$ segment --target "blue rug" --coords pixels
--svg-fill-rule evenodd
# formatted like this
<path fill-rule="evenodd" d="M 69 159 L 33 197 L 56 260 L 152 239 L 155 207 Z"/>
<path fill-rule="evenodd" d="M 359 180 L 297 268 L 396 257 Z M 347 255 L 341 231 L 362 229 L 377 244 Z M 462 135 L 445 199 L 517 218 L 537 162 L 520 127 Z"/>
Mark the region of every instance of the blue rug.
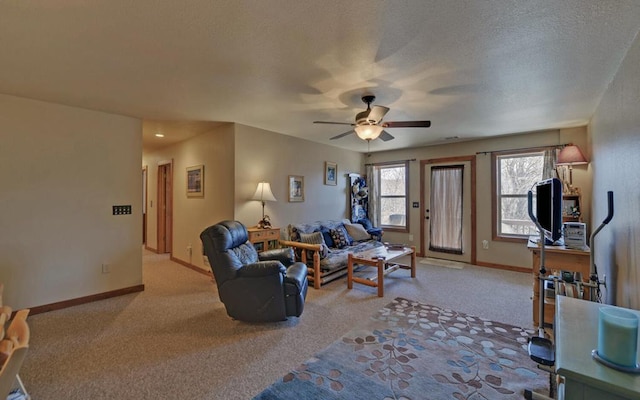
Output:
<path fill-rule="evenodd" d="M 536 332 L 401 298 L 397 298 L 378 312 L 363 326 L 355 329 L 287 374 L 254 398 L 259 400 L 268 399 L 510 399 L 522 399 L 524 389 L 531 389 L 548 395 L 549 374 L 538 369 L 527 353 L 527 339 Z"/>

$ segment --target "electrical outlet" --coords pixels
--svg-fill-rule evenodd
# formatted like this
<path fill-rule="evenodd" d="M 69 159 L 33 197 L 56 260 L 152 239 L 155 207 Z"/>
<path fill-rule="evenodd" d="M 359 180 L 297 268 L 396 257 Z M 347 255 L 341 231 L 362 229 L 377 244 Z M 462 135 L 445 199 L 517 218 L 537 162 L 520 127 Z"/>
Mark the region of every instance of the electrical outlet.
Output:
<path fill-rule="evenodd" d="M 413 234 L 409 234 L 408 237 L 408 238 L 411 243 L 414 239 Z"/>
<path fill-rule="evenodd" d="M 192 254 L 192 246 L 190 242 L 187 247 L 186 246 L 187 253 L 190 257 Z"/>
<path fill-rule="evenodd" d="M 102 273 L 105 274 L 110 273 L 110 265 L 107 263 L 103 263 L 102 266 Z"/>
<path fill-rule="evenodd" d="M 482 243 L 483 250 L 484 249 L 489 249 L 489 242 L 487 240 L 483 240 Z"/>

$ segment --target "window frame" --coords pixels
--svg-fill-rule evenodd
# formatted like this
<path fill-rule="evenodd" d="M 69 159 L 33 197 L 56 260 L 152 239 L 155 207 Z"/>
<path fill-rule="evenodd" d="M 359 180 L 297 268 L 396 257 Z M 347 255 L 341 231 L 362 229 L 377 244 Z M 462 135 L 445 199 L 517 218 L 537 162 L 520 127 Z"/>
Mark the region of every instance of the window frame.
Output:
<path fill-rule="evenodd" d="M 375 177 L 379 183 L 379 188 L 376 200 L 378 204 L 378 219 L 380 222 L 380 227 L 385 231 L 406 233 L 410 232 L 409 203 L 409 161 L 391 161 L 393 162 L 379 163 L 374 164 L 374 171 L 377 176 Z M 386 225 L 382 224 L 381 209 L 381 198 L 402 198 L 404 197 L 405 201 L 405 215 L 404 226 L 394 225 Z M 396 195 L 382 195 L 382 187 L 381 170 L 389 168 L 397 168 L 399 167 L 403 167 L 405 172 L 405 191 L 404 196 Z"/>
<path fill-rule="evenodd" d="M 499 178 L 498 159 L 507 156 L 520 157 L 524 155 L 531 154 L 542 153 L 543 158 L 545 150 L 555 149 L 555 146 L 542 146 L 516 150 L 509 150 L 492 152 L 491 163 L 491 188 L 492 224 L 492 240 L 496 241 L 511 242 L 516 242 L 520 243 L 528 240 L 529 235 L 511 234 L 502 234 L 499 230 L 501 211 L 499 208 L 502 203 L 501 200 L 503 197 L 516 198 L 526 198 L 528 194 L 512 194 L 504 196 L 500 194 L 501 188 Z"/>

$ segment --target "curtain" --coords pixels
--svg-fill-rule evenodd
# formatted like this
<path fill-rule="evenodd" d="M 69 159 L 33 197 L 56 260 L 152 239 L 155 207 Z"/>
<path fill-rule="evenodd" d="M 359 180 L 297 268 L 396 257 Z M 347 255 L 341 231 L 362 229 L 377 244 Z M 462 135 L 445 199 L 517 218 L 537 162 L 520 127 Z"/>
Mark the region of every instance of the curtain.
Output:
<path fill-rule="evenodd" d="M 429 233 L 429 250 L 434 251 L 457 254 L 463 254 L 462 241 L 463 223 L 463 166 L 431 167 L 431 188 Z"/>
<path fill-rule="evenodd" d="M 554 147 L 553 149 L 549 149 L 545 150 L 544 155 L 543 168 L 543 172 L 542 179 L 547 179 L 555 177 L 559 177 L 557 172 L 555 168 L 557 159 L 557 151 Z"/>
<path fill-rule="evenodd" d="M 374 227 L 380 227 L 379 199 L 379 192 L 380 188 L 379 179 L 379 175 L 377 170 L 374 165 L 366 165 L 366 173 L 367 185 L 369 189 L 369 202 L 368 217 Z"/>

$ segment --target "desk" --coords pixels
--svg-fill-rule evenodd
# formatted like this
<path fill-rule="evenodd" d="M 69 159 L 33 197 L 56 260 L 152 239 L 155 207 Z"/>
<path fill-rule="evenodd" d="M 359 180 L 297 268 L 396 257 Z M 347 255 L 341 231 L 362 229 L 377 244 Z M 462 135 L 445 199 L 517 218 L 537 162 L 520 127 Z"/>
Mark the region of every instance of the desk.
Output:
<path fill-rule="evenodd" d="M 562 270 L 566 271 L 579 272 L 582 274 L 582 281 L 589 281 L 590 269 L 590 251 L 588 247 L 584 250 L 574 249 L 569 249 L 564 246 L 545 246 L 545 267 L 548 273 Z M 528 241 L 528 249 L 532 252 L 533 294 L 533 298 L 532 305 L 534 326 L 538 326 L 539 290 L 539 276 L 541 247 L 535 241 L 538 237 L 531 237 Z M 544 311 L 545 324 L 552 324 L 554 320 L 555 308 L 553 302 L 546 302 Z M 589 291 L 585 290 L 583 298 L 589 299 Z"/>
<path fill-rule="evenodd" d="M 591 358 L 591 350 L 597 349 L 598 331 L 598 308 L 608 305 L 561 296 L 556 299 L 557 317 L 555 331 L 556 357 L 556 373 L 565 378 L 564 387 L 564 397 L 558 398 L 568 400 L 604 400 L 640 399 L 640 375 L 620 372 L 605 366 Z M 640 312 L 634 310 L 630 310 L 639 316 Z"/>

